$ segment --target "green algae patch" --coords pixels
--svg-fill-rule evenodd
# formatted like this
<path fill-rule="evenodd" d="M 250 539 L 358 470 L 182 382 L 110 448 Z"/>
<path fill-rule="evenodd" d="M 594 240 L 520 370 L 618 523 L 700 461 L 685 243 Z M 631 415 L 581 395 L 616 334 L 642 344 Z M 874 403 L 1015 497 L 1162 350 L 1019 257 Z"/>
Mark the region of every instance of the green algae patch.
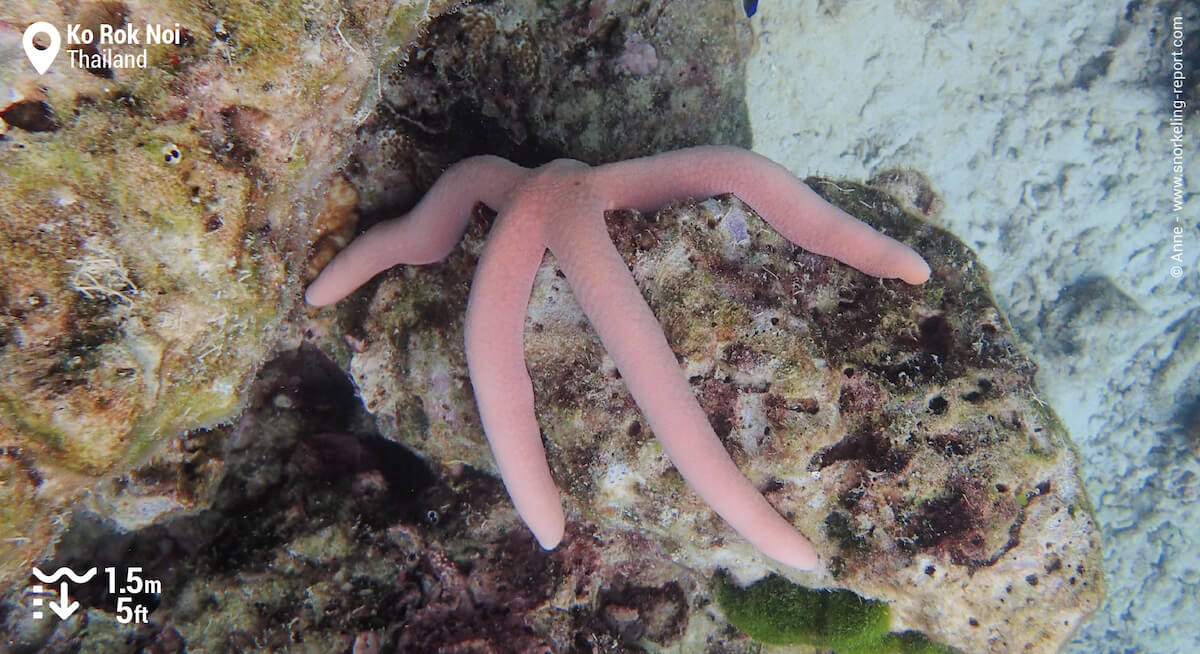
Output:
<path fill-rule="evenodd" d="M 778 575 L 772 575 L 745 588 L 738 587 L 722 572 L 716 578 L 716 593 L 718 602 L 732 624 L 756 640 L 766 644 L 778 645 L 804 644 L 831 649 L 838 654 L 949 654 L 955 650 L 931 642 L 917 632 L 889 633 L 890 611 L 885 602 L 866 599 L 850 591 L 810 589 L 793 583 Z"/>

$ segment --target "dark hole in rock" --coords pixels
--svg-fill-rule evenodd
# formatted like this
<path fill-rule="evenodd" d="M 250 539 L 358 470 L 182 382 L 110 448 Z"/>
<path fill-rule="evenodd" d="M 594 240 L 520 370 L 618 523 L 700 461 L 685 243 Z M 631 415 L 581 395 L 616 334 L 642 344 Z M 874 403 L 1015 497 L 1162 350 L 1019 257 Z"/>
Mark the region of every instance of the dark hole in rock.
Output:
<path fill-rule="evenodd" d="M 919 324 L 920 344 L 925 350 L 944 358 L 951 350 L 954 343 L 954 327 L 942 313 L 922 319 Z"/>
<path fill-rule="evenodd" d="M 733 424 L 729 416 L 724 413 L 717 413 L 709 416 L 711 424 L 717 436 L 723 440 L 729 436 L 732 431 Z"/>
<path fill-rule="evenodd" d="M 47 102 L 36 100 L 23 100 L 10 105 L 0 112 L 0 116 L 8 124 L 29 132 L 45 132 L 59 130 L 59 125 L 55 119 L 53 110 Z"/>

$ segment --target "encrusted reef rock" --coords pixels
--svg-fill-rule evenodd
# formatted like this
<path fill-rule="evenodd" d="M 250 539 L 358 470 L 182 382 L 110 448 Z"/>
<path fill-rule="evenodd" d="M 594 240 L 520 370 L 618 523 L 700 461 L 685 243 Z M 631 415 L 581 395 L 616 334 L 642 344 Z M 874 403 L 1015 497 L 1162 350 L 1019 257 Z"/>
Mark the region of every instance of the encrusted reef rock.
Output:
<path fill-rule="evenodd" d="M 637 533 L 577 529 L 570 542 L 550 553 L 540 549 L 506 502 L 500 481 L 462 464 L 433 472 L 412 453 L 376 434 L 346 375 L 309 345 L 269 362 L 250 391 L 250 407 L 237 423 L 191 438 L 189 460 L 194 468 L 215 469 L 208 508 L 193 514 L 177 514 L 134 530 L 79 515 L 45 567 L 113 567 L 121 576 L 129 566 L 139 566 L 141 577 L 162 582 L 162 592 L 132 596 L 132 601 L 153 609 L 149 625 L 121 624 L 103 580 L 72 587 L 81 608 L 69 621 L 31 619 L 39 595 L 19 590 L 0 596 L 0 632 L 6 636 L 4 652 L 151 652 L 162 654 L 189 652 L 462 652 L 539 654 L 576 651 L 641 652 L 645 642 L 679 646 L 685 652 L 702 651 L 706 642 L 724 642 L 730 628 L 704 609 L 709 584 L 704 577 L 675 565 L 654 542 Z"/>
<path fill-rule="evenodd" d="M 841 587 L 890 604 L 893 631 L 917 630 L 941 643 L 973 652 L 1054 652 L 1099 600 L 1101 584 L 1097 533 L 1063 426 L 1035 394 L 1033 365 L 1017 351 L 1009 326 L 990 298 L 983 273 L 969 249 L 948 234 L 903 213 L 885 193 L 854 184 L 810 179 L 809 184 L 838 205 L 919 250 L 933 267 L 933 278 L 919 288 L 868 277 L 827 258 L 792 247 L 734 197 L 681 202 L 652 217 L 622 210 L 608 215 L 610 233 L 656 314 L 715 429 L 743 472 L 817 547 L 823 567 L 815 574 L 775 569 L 807 587 Z M 643 538 L 695 572 L 725 568 L 748 582 L 772 567 L 693 495 L 665 457 L 550 256 L 539 270 L 527 321 L 526 356 L 552 471 L 562 489 L 568 512 L 567 548 L 595 530 L 617 540 Z M 488 218 L 478 215 L 461 245 L 442 263 L 393 269 L 374 290 L 366 311 L 356 308 L 340 322 L 354 351 L 349 365 L 364 401 L 385 433 L 439 465 L 494 470 L 471 394 L 463 353 L 462 317 L 475 263 L 483 245 Z"/>
<path fill-rule="evenodd" d="M 336 176 L 375 69 L 362 53 L 370 42 L 384 55 L 407 42 L 426 15 L 426 2 L 277 3 L 109 0 L 92 2 L 6 2 L 0 10 L 0 152 L 0 385 L 0 578 L 29 575 L 28 564 L 65 525 L 59 514 L 105 475 L 121 475 L 188 430 L 229 419 L 240 410 L 246 385 L 274 344 L 302 283 L 309 245 L 353 219 L 354 190 Z M 163 26 L 179 37 L 176 45 L 113 45 L 116 55 L 145 53 L 145 68 L 73 66 L 73 51 L 94 55 L 107 44 L 69 45 L 65 33 L 70 23 L 93 31 L 133 24 L 145 40 L 146 25 Z M 62 33 L 62 51 L 47 73 L 39 76 L 20 53 L 23 30 L 35 20 L 49 21 Z M 169 491 L 158 503 L 139 505 L 139 521 L 187 503 Z M 428 11 L 443 11 L 453 3 L 441 2 Z"/>
<path fill-rule="evenodd" d="M 529 166 L 567 155 L 591 163 L 620 160 L 694 145 L 750 143 L 750 130 L 745 106 L 744 69 L 753 38 L 735 3 L 718 0 L 508 0 L 468 5 L 434 19 L 409 48 L 383 64 L 379 76 L 380 101 L 359 132 L 347 173 L 360 194 L 360 207 L 367 215 L 387 214 L 397 206 L 411 206 L 448 165 L 473 154 L 496 154 Z"/>

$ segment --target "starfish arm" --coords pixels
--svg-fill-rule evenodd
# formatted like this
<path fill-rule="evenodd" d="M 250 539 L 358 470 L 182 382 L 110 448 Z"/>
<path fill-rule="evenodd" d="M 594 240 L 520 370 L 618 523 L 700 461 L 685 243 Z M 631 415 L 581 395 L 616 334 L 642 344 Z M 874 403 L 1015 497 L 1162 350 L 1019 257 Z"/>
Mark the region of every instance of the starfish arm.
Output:
<path fill-rule="evenodd" d="M 517 511 L 543 548 L 552 549 L 562 540 L 565 527 L 565 519 L 558 492 L 549 470 L 534 411 L 533 389 L 523 357 L 523 333 L 528 304 L 536 272 L 546 250 L 535 234 L 529 233 L 527 221 L 512 221 L 504 212 L 495 222 L 477 268 L 468 299 L 465 322 L 465 347 L 469 373 L 483 427 L 503 481 Z"/>
<path fill-rule="evenodd" d="M 528 170 L 496 156 L 477 156 L 459 162 L 446 171 L 412 211 L 402 216 L 375 225 L 336 255 L 306 291 L 306 299 L 309 304 L 321 306 L 337 302 L 378 273 L 397 264 L 426 264 L 442 259 L 453 249 L 465 230 L 475 203 L 481 202 L 496 210 L 504 209 L 509 191 L 527 177 Z"/>
<path fill-rule="evenodd" d="M 613 208 L 628 207 L 647 212 L 657 209 L 670 200 L 683 196 L 704 197 L 731 192 L 748 204 L 788 240 L 814 253 L 830 256 L 870 275 L 886 278 L 899 278 L 911 284 L 921 284 L 929 278 L 930 268 L 921 256 L 909 247 L 881 233 L 824 200 L 784 167 L 754 152 L 734 147 L 702 146 L 601 166 L 596 169 L 597 186 L 607 189 Z"/>
<path fill-rule="evenodd" d="M 602 221 L 574 221 L 551 232 L 548 239 L 574 293 L 620 371 L 625 382 L 667 455 L 696 492 L 740 534 L 770 557 L 795 568 L 812 569 L 816 564 L 816 554 L 811 544 L 773 509 L 733 463 L 700 407 L 669 346 L 656 319 L 609 238 Z"/>

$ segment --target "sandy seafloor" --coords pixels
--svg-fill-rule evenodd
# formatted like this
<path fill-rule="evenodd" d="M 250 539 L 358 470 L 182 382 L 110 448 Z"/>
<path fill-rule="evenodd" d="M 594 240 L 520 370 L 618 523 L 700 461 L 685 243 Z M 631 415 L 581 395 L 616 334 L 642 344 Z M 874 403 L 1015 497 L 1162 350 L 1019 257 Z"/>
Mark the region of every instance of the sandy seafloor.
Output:
<path fill-rule="evenodd" d="M 975 248 L 990 272 L 994 293 L 1040 368 L 1038 381 L 1045 400 L 1060 413 L 1081 453 L 1081 471 L 1103 530 L 1108 597 L 1066 652 L 1200 652 L 1200 468 L 1194 423 L 1200 386 L 1200 294 L 1197 270 L 1200 215 L 1200 114 L 1193 108 L 1185 124 L 1185 174 L 1191 196 L 1177 214 L 1170 202 L 1170 55 L 1163 43 L 1172 26 L 1166 16 L 1183 12 L 1193 38 L 1200 39 L 1200 10 L 1187 3 L 1130 3 L 1098 0 L 1090 6 L 1025 1 L 1015 2 L 767 0 L 752 21 L 759 43 L 749 67 L 748 99 L 756 149 L 800 174 L 864 179 L 893 167 L 922 171 L 946 203 L 937 220 Z M 1182 276 L 1171 276 L 1172 227 L 1184 227 Z M 1191 85 L 1200 72 L 1185 69 Z"/>

